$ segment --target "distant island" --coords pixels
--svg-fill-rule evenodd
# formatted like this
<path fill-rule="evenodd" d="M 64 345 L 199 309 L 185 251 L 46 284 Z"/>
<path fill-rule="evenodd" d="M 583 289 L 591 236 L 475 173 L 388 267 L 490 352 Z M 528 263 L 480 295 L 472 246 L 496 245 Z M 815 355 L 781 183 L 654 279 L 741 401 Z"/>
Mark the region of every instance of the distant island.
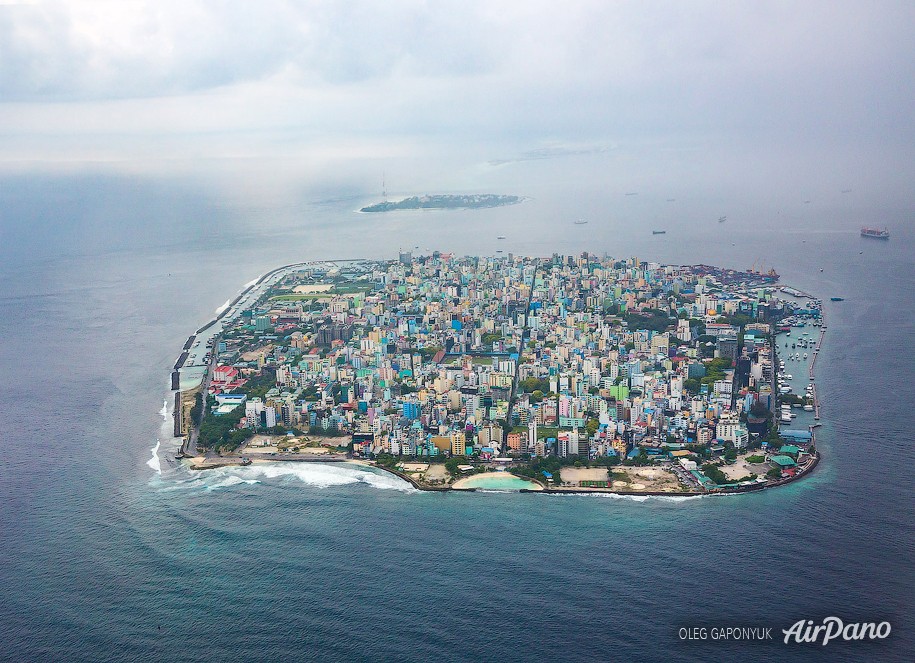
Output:
<path fill-rule="evenodd" d="M 523 197 L 511 195 L 483 194 L 473 194 L 469 195 L 435 195 L 413 196 L 395 202 L 391 201 L 385 201 L 361 208 L 360 212 L 373 213 L 400 210 L 433 209 L 475 209 L 496 207 L 517 204 L 523 202 Z"/>

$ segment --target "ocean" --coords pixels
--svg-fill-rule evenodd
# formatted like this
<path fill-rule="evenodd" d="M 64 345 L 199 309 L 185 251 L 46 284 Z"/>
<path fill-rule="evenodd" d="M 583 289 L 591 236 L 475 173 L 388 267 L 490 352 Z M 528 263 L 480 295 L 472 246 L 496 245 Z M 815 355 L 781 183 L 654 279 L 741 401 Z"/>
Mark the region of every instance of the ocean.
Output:
<path fill-rule="evenodd" d="M 36 175 L 0 178 L 0 403 L 0 658 L 13 661 L 518 660 L 751 661 L 755 660 L 910 661 L 915 650 L 911 448 L 912 340 L 915 336 L 915 229 L 903 210 L 888 209 L 866 194 L 821 191 L 809 205 L 796 195 L 746 200 L 729 191 L 714 199 L 642 186 L 634 197 L 632 184 L 547 177 L 546 165 L 536 163 L 462 180 L 462 190 L 528 195 L 522 205 L 488 210 L 357 215 L 354 210 L 378 197 L 364 187 L 309 187 L 247 198 L 242 187 L 229 195 L 205 183 L 140 175 Z M 811 477 L 778 489 L 737 496 L 690 498 L 420 493 L 390 475 L 348 467 L 283 465 L 191 472 L 169 461 L 178 443 L 171 435 L 169 371 L 187 336 L 252 279 L 282 263 L 321 258 L 394 258 L 400 248 L 491 255 L 498 249 L 532 256 L 589 251 L 672 263 L 775 267 L 784 282 L 826 298 L 828 333 L 816 370 L 823 411 L 818 437 L 823 460 Z M 892 634 L 883 641 L 784 645 L 781 632 L 801 618 L 819 622 L 831 614 L 850 622 L 891 622 Z M 681 627 L 771 627 L 773 641 L 681 640 Z M 860 225 L 888 225 L 894 235 L 888 243 L 859 238 Z"/>

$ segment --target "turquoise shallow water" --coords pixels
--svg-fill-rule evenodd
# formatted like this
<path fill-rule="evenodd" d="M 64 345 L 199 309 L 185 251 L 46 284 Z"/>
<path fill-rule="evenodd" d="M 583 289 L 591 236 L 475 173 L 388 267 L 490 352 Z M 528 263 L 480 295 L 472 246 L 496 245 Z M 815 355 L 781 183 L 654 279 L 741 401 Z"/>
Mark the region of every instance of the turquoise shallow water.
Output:
<path fill-rule="evenodd" d="M 407 230 L 417 245 L 467 252 L 496 250 L 495 226 L 517 252 L 603 250 L 666 260 L 744 266 L 759 254 L 757 227 L 767 228 L 763 215 L 742 227 L 700 229 L 690 209 L 664 223 L 669 234 L 652 238 L 630 221 L 640 214 L 630 209 L 618 225 L 589 224 L 587 235 L 571 235 L 555 219 L 587 216 L 575 206 L 610 207 L 606 198 L 517 190 L 538 200 L 488 214 L 358 219 L 350 226 L 351 201 L 283 211 L 233 210 L 174 188 L 144 190 L 142 182 L 59 181 L 3 188 L 0 311 L 0 400 L 4 405 L 0 429 L 0 658 L 17 661 L 481 660 L 910 661 L 913 644 L 912 475 L 904 461 L 910 450 L 911 355 L 898 347 L 915 332 L 911 231 L 899 220 L 889 244 L 858 239 L 856 215 L 830 212 L 813 224 L 800 220 L 770 236 L 769 256 L 789 284 L 846 301 L 827 302 L 829 329 L 816 380 L 824 406 L 820 443 L 825 458 L 812 477 L 779 489 L 741 496 L 689 498 L 418 492 L 390 475 L 348 467 L 285 464 L 194 473 L 167 461 L 177 444 L 161 411 L 170 369 L 186 337 L 244 284 L 275 265 L 324 255 L 394 255 Z M 677 636 L 679 626 L 741 625 L 786 628 L 799 618 L 818 620 L 833 614 L 852 621 L 892 621 L 893 635 L 885 643 L 834 643 L 826 648 L 763 643 L 682 642 Z M 62 214 L 72 225 L 47 225 Z M 28 226 L 28 239 L 9 231 Z"/>

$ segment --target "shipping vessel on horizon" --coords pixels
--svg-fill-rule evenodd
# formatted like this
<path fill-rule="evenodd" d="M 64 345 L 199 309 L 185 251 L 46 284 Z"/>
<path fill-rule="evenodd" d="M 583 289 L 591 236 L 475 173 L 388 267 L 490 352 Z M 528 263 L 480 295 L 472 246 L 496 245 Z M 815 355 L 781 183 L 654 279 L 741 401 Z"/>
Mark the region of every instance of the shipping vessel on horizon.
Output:
<path fill-rule="evenodd" d="M 872 228 L 866 227 L 862 227 L 860 233 L 862 237 L 867 237 L 871 238 L 888 240 L 890 236 L 888 229 L 884 228 L 883 230 Z"/>

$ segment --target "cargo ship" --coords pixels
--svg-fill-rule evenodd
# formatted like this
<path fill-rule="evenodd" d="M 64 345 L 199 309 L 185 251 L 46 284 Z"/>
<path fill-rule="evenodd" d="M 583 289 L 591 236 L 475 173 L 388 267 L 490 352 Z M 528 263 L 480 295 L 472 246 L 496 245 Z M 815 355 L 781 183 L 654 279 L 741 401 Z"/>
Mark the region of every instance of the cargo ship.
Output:
<path fill-rule="evenodd" d="M 867 237 L 871 238 L 889 240 L 890 235 L 887 229 L 882 230 L 866 227 L 862 227 L 860 233 L 862 237 Z"/>

